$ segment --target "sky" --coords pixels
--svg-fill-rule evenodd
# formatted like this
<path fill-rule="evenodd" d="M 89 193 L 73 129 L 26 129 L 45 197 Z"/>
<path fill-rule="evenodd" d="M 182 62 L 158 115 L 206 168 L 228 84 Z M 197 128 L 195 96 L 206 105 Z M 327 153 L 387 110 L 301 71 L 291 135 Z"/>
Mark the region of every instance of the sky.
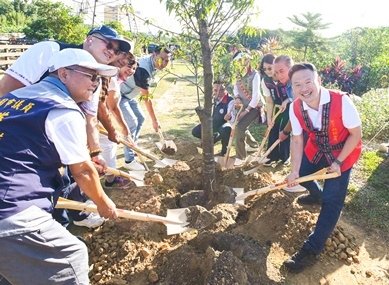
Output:
<path fill-rule="evenodd" d="M 322 23 L 331 23 L 328 29 L 321 32 L 323 36 L 327 37 L 336 36 L 349 29 L 356 27 L 377 27 L 384 26 L 389 27 L 389 15 L 387 10 L 383 6 L 384 0 L 351 1 L 349 0 L 286 0 L 282 1 L 266 0 L 255 0 L 256 9 L 261 13 L 256 17 L 251 24 L 260 28 L 273 29 L 281 28 L 285 30 L 291 30 L 298 27 L 292 23 L 286 18 L 295 15 L 300 15 L 307 12 L 322 14 Z M 175 31 L 180 31 L 179 25 L 174 19 L 174 17 L 169 17 L 165 11 L 165 6 L 158 0 L 132 0 L 132 5 L 140 16 L 148 18 L 152 18 L 163 27 L 166 27 Z"/>

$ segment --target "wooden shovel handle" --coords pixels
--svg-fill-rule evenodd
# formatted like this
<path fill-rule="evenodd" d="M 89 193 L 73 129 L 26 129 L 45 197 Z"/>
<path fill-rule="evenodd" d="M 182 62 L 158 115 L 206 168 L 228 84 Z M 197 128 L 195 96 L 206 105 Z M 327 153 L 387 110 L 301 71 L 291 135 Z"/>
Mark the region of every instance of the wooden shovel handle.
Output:
<path fill-rule="evenodd" d="M 122 138 L 118 140 L 120 141 L 119 142 L 125 145 L 136 152 L 150 159 L 160 163 L 164 164 L 166 164 L 161 161 L 160 161 L 158 157 L 155 156 L 136 146 L 132 143 L 127 140 L 127 139 Z M 108 133 L 105 129 L 99 128 L 99 132 L 104 135 L 108 137 Z"/>
<path fill-rule="evenodd" d="M 114 176 L 119 176 L 132 180 L 140 180 L 136 178 L 135 178 L 128 173 L 125 172 L 114 168 L 108 167 L 107 168 L 106 172 L 109 174 L 116 175 Z"/>
<path fill-rule="evenodd" d="M 181 224 L 182 222 L 175 221 L 164 217 L 152 214 L 145 213 L 127 210 L 121 209 L 117 209 L 118 216 L 122 218 L 141 221 L 151 221 L 165 223 L 177 224 Z M 76 201 L 70 200 L 60 197 L 55 207 L 56 208 L 65 209 L 69 209 L 89 212 L 98 213 L 97 206 L 93 204 L 88 204 Z"/>
<path fill-rule="evenodd" d="M 258 149 L 254 156 L 253 160 L 254 160 L 259 157 L 260 154 L 269 136 L 271 129 L 269 126 L 266 130 L 265 134 L 262 140 L 261 144 Z M 282 113 L 280 108 L 280 110 L 273 116 L 272 121 L 274 122 L 277 117 Z M 248 163 L 247 161 L 246 164 Z"/>
<path fill-rule="evenodd" d="M 263 163 L 262 162 L 271 152 L 281 141 L 280 139 L 277 139 L 272 145 L 258 161 L 259 163 Z M 256 172 L 255 171 L 261 167 L 261 165 L 259 165 L 249 170 L 244 172 L 245 176 L 246 175 Z"/>
<path fill-rule="evenodd" d="M 226 150 L 224 166 L 226 169 L 228 162 L 228 160 L 229 158 L 232 145 L 235 134 L 235 130 L 238 123 L 238 120 L 239 116 L 243 109 L 243 105 L 242 105 L 237 113 L 235 120 L 231 127 L 231 131 L 227 147 L 227 152 Z"/>
<path fill-rule="evenodd" d="M 339 176 L 338 173 L 334 172 L 328 173 L 326 168 L 324 168 L 312 174 L 297 178 L 295 181 L 296 183 L 300 183 L 314 180 L 318 180 L 335 178 Z M 262 188 L 249 191 L 236 197 L 236 199 L 244 199 L 250 196 L 262 194 L 264 194 L 271 191 L 281 189 L 287 186 L 288 182 L 282 181 Z"/>
<path fill-rule="evenodd" d="M 160 140 L 162 144 L 165 144 L 165 140 L 164 136 L 160 127 L 159 127 L 157 132 L 159 136 Z"/>

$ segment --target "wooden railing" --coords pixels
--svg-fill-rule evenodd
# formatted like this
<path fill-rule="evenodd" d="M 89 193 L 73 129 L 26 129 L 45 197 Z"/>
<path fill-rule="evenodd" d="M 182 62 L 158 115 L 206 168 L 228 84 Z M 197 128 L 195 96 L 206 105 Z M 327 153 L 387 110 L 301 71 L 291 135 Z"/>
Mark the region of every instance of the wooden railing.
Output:
<path fill-rule="evenodd" d="M 4 72 L 9 66 L 13 64 L 16 59 L 26 50 L 32 45 L 0 45 L 0 73 Z"/>

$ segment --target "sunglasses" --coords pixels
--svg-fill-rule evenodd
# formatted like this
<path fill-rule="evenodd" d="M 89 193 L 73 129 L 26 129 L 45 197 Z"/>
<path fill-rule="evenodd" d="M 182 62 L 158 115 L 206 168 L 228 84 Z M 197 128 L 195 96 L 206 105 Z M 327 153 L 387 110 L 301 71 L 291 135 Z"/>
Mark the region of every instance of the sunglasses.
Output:
<path fill-rule="evenodd" d="M 115 55 L 118 55 L 122 53 L 122 52 L 119 48 L 115 48 L 112 42 L 103 38 L 93 35 L 93 37 L 98 39 L 102 41 L 106 44 L 106 48 L 113 51 Z"/>
<path fill-rule="evenodd" d="M 71 68 L 65 68 L 65 69 L 73 71 L 84 75 L 89 77 L 92 82 L 98 82 L 100 80 L 101 76 L 97 74 L 92 74 L 85 72 L 75 69 Z"/>

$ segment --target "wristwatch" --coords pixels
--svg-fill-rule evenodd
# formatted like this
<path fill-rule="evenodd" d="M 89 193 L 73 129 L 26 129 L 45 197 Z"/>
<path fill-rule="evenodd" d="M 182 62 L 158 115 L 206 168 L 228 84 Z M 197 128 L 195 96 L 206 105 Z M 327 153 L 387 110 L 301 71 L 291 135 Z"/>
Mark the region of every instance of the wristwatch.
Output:
<path fill-rule="evenodd" d="M 340 167 L 342 164 L 343 163 L 336 158 L 334 161 L 334 163 L 338 164 Z"/>

